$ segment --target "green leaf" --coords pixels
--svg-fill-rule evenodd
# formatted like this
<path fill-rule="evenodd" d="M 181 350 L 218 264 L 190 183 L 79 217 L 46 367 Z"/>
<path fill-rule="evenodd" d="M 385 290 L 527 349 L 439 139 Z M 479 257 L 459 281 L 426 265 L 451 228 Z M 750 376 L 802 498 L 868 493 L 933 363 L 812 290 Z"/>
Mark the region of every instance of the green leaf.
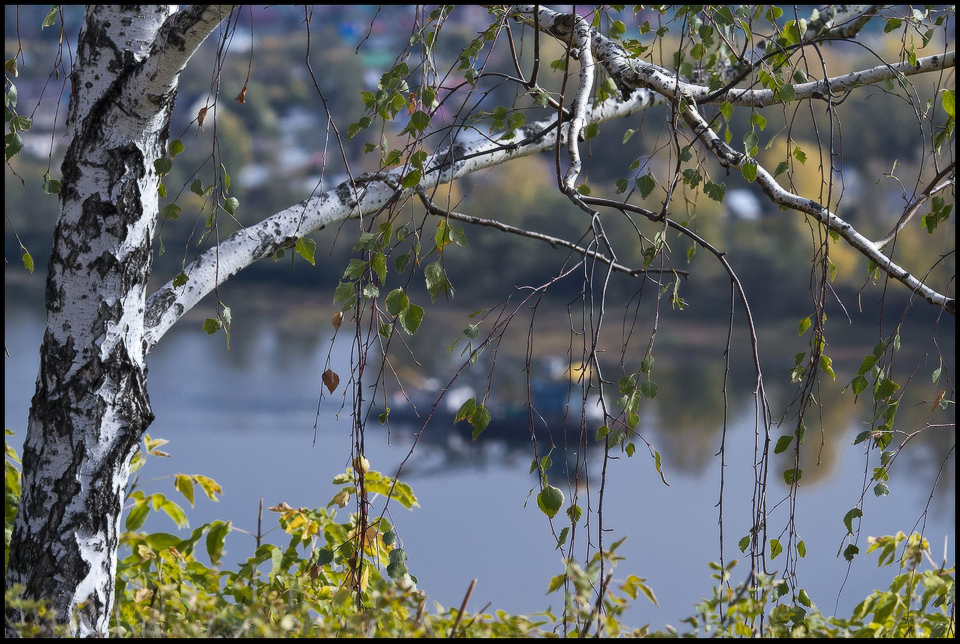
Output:
<path fill-rule="evenodd" d="M 621 35 L 625 34 L 626 29 L 625 22 L 618 20 L 614 20 L 610 26 L 610 37 L 614 39 L 619 39 Z"/>
<path fill-rule="evenodd" d="M 176 220 L 183 211 L 181 207 L 174 203 L 171 203 L 164 207 L 161 214 L 164 220 Z"/>
<path fill-rule="evenodd" d="M 203 329 L 206 333 L 211 335 L 216 333 L 221 327 L 221 323 L 219 319 L 215 318 L 207 318 L 203 324 Z"/>
<path fill-rule="evenodd" d="M 424 275 L 427 289 L 431 296 L 432 301 L 435 301 L 441 294 L 450 292 L 450 285 L 442 265 L 439 261 L 427 265 L 424 269 Z"/>
<path fill-rule="evenodd" d="M 789 446 L 793 440 L 793 436 L 787 435 L 779 438 L 776 444 L 774 451 L 775 454 L 779 454 L 785 451 Z"/>
<path fill-rule="evenodd" d="M 46 194 L 59 194 L 61 187 L 61 183 L 57 180 L 51 179 L 47 179 L 42 183 L 42 188 Z"/>
<path fill-rule="evenodd" d="M 303 237 L 298 239 L 295 246 L 295 251 L 302 256 L 302 257 L 313 265 L 315 265 L 315 256 L 316 242 L 309 238 Z"/>
<path fill-rule="evenodd" d="M 341 282 L 337 287 L 334 294 L 334 305 L 344 303 L 351 306 L 356 295 L 356 291 L 354 283 L 350 282 Z"/>
<path fill-rule="evenodd" d="M 410 163 L 416 168 L 423 170 L 423 165 L 426 160 L 428 156 L 427 151 L 421 150 L 413 154 L 410 158 Z"/>
<path fill-rule="evenodd" d="M 488 426 L 491 419 L 491 415 L 485 405 L 482 404 L 477 406 L 471 415 L 469 421 L 474 427 L 472 434 L 472 439 L 475 440 L 486 428 Z"/>
<path fill-rule="evenodd" d="M 175 139 L 168 144 L 168 151 L 171 158 L 175 158 L 178 154 L 184 151 L 185 147 L 183 143 L 179 139 Z"/>
<path fill-rule="evenodd" d="M 476 403 L 475 398 L 470 398 L 461 405 L 456 415 L 455 416 L 454 423 L 456 423 L 470 418 L 476 409 Z"/>
<path fill-rule="evenodd" d="M 725 100 L 720 107 L 721 114 L 722 114 L 726 121 L 730 121 L 733 115 L 733 108 L 732 104 Z"/>
<path fill-rule="evenodd" d="M 35 268 L 34 261 L 30 253 L 24 248 L 22 251 L 22 260 L 25 267 L 30 273 L 33 273 Z"/>
<path fill-rule="evenodd" d="M 58 13 L 59 5 L 52 5 L 52 7 L 43 20 L 41 24 L 42 29 L 56 24 Z"/>
<path fill-rule="evenodd" d="M 402 291 L 404 290 L 398 288 L 390 292 L 387 296 L 385 301 L 388 312 L 393 316 L 397 316 L 406 309 L 409 304 L 409 297 Z"/>
<path fill-rule="evenodd" d="M 562 574 L 552 577 L 548 586 L 547 595 L 554 592 L 563 586 L 564 582 L 566 576 Z"/>
<path fill-rule="evenodd" d="M 164 156 L 154 161 L 154 166 L 156 171 L 159 176 L 163 176 L 167 174 L 172 170 L 173 164 L 172 160 Z"/>
<path fill-rule="evenodd" d="M 788 83 L 784 85 L 774 92 L 778 99 L 784 102 L 791 102 L 795 100 L 796 96 L 796 92 L 794 86 Z"/>
<path fill-rule="evenodd" d="M 194 484 L 193 479 L 189 476 L 178 473 L 175 477 L 175 488 L 185 497 L 192 507 L 194 506 Z"/>
<path fill-rule="evenodd" d="M 16 132 L 12 132 L 5 135 L 5 152 L 6 160 L 8 161 L 23 149 L 23 140 Z"/>
<path fill-rule="evenodd" d="M 558 542 L 555 550 L 559 549 L 565 544 L 569 531 L 569 527 L 564 527 L 561 531 L 560 535 L 558 538 Z"/>
<path fill-rule="evenodd" d="M 742 553 L 746 551 L 747 547 L 749 547 L 751 540 L 751 536 L 747 535 L 740 540 L 738 544 L 739 549 Z"/>
<path fill-rule="evenodd" d="M 811 316 L 801 319 L 799 323 L 798 332 L 798 336 L 802 336 L 805 332 L 805 331 L 809 329 L 812 324 Z"/>
<path fill-rule="evenodd" d="M 771 553 L 771 559 L 775 559 L 783 552 L 783 548 L 778 539 L 773 539 L 768 543 L 770 543 Z"/>
<path fill-rule="evenodd" d="M 801 540 L 801 541 L 798 542 L 797 546 L 797 550 L 800 557 L 803 558 L 806 556 L 806 549 L 805 542 Z"/>
<path fill-rule="evenodd" d="M 847 530 L 848 534 L 854 534 L 852 524 L 853 519 L 858 518 L 864 516 L 861 510 L 857 508 L 853 508 L 845 514 L 843 518 L 843 522 Z"/>
<path fill-rule="evenodd" d="M 179 545 L 184 540 L 180 537 L 169 533 L 158 532 L 149 534 L 144 539 L 147 545 L 156 552 L 160 552 Z"/>
<path fill-rule="evenodd" d="M 636 180 L 636 184 L 641 193 L 642 198 L 646 199 L 652 192 L 656 186 L 656 183 L 651 174 L 646 174 Z"/>
<path fill-rule="evenodd" d="M 704 191 L 707 196 L 717 202 L 722 202 L 725 195 L 726 187 L 724 183 L 716 184 L 711 181 L 707 181 L 704 185 Z"/>
<path fill-rule="evenodd" d="M 826 373 L 833 379 L 836 380 L 836 375 L 832 367 L 832 359 L 825 354 L 821 354 L 819 362 L 820 368 Z"/>
<path fill-rule="evenodd" d="M 225 522 L 218 520 L 211 524 L 205 540 L 207 552 L 213 565 L 217 565 L 222 557 L 226 535 L 231 531 L 232 525 L 232 521 Z"/>
<path fill-rule="evenodd" d="M 401 311 L 399 319 L 401 326 L 409 335 L 415 334 L 420 325 L 423 318 L 423 309 L 419 306 L 411 303 Z"/>
<path fill-rule="evenodd" d="M 866 373 L 876 364 L 877 356 L 871 354 L 867 356 L 863 359 L 859 368 L 856 375 L 860 375 Z"/>
<path fill-rule="evenodd" d="M 752 183 L 756 180 L 758 167 L 756 161 L 751 160 L 744 163 L 741 167 L 742 174 L 748 182 Z"/>
<path fill-rule="evenodd" d="M 874 391 L 874 400 L 879 401 L 884 400 L 892 396 L 895 391 L 901 387 L 898 384 L 888 378 L 880 378 L 877 382 Z"/>
<path fill-rule="evenodd" d="M 852 544 L 849 544 L 843 553 L 845 560 L 849 562 L 853 560 L 860 551 L 858 547 Z"/>
<path fill-rule="evenodd" d="M 410 123 L 418 133 L 423 131 L 430 124 L 430 116 L 421 110 L 417 110 L 410 118 Z"/>
<path fill-rule="evenodd" d="M 937 369 L 932 372 L 932 382 L 935 386 L 938 382 L 941 374 L 942 368 L 942 363 Z M 30 266 L 28 268 L 32 273 L 32 261 Z"/>
<path fill-rule="evenodd" d="M 224 200 L 224 209 L 231 215 L 235 215 L 236 211 L 239 206 L 239 200 L 235 197 L 231 197 Z"/>
<path fill-rule="evenodd" d="M 192 475 L 192 479 L 198 484 L 211 501 L 217 502 L 216 494 L 222 494 L 223 492 L 222 488 L 214 479 L 201 475 Z"/>
<path fill-rule="evenodd" d="M 421 171 L 418 169 L 414 169 L 408 174 L 404 177 L 401 183 L 402 188 L 406 189 L 411 188 L 417 185 L 420 181 L 421 175 Z"/>
<path fill-rule="evenodd" d="M 802 475 L 802 469 L 789 469 L 784 471 L 783 476 L 785 483 L 791 485 L 797 482 L 801 479 Z"/>
<path fill-rule="evenodd" d="M 649 399 L 655 398 L 658 392 L 658 387 L 656 383 L 652 381 L 646 381 L 648 382 L 641 383 L 639 387 L 639 391 L 643 394 L 643 396 Z"/>
<path fill-rule="evenodd" d="M 403 273 L 406 267 L 410 261 L 410 254 L 405 254 L 397 257 L 394 262 L 394 270 L 398 273 Z"/>
<path fill-rule="evenodd" d="M 128 514 L 125 523 L 125 528 L 129 531 L 136 531 L 143 525 L 149 513 L 150 509 L 150 505 L 144 502 L 135 506 Z"/>
<path fill-rule="evenodd" d="M 202 181 L 198 178 L 191 183 L 190 190 L 195 194 L 199 196 L 203 196 L 203 188 Z"/>
<path fill-rule="evenodd" d="M 360 258 L 352 258 L 348 263 L 348 265 L 341 279 L 351 279 L 355 280 L 361 277 L 365 273 L 368 263 Z"/>
<path fill-rule="evenodd" d="M 561 490 L 548 484 L 537 496 L 537 500 L 538 506 L 544 514 L 551 518 L 555 516 L 562 506 L 564 501 L 564 496 Z"/>
<path fill-rule="evenodd" d="M 779 163 L 774 173 L 774 177 L 778 176 L 788 170 L 789 166 L 788 162 L 784 161 Z"/>
<path fill-rule="evenodd" d="M 880 481 L 874 488 L 874 492 L 877 497 L 884 496 L 888 495 L 890 490 L 886 483 Z"/>
<path fill-rule="evenodd" d="M 941 97 L 941 105 L 948 116 L 955 118 L 955 94 L 953 90 L 944 90 L 944 91 Z"/>
<path fill-rule="evenodd" d="M 189 525 L 183 508 L 176 503 L 168 499 L 164 498 L 160 504 L 160 509 L 172 519 L 179 528 L 187 528 Z"/>

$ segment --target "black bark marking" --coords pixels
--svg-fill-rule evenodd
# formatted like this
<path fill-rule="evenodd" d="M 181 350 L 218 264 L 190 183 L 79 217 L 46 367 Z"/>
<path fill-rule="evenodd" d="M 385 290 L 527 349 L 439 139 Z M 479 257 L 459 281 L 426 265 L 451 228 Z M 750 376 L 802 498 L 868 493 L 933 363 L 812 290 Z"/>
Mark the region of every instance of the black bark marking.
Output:
<path fill-rule="evenodd" d="M 157 326 L 160 322 L 164 314 L 175 301 L 177 297 L 175 292 L 171 289 L 166 289 L 154 295 L 154 305 L 148 309 L 145 316 L 145 327 L 149 329 Z"/>

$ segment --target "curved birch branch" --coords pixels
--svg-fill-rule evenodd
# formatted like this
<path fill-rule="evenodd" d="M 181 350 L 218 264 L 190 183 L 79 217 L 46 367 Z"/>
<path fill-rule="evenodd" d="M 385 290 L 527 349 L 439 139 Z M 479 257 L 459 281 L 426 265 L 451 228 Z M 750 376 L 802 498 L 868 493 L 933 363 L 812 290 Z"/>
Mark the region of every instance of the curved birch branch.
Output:
<path fill-rule="evenodd" d="M 349 180 L 324 193 L 302 201 L 232 235 L 215 247 L 208 249 L 184 270 L 190 280 L 182 287 L 174 287 L 172 280 L 148 297 L 145 314 L 145 350 L 150 351 L 175 322 L 217 286 L 257 260 L 273 255 L 279 248 L 292 248 L 298 238 L 361 212 L 374 212 L 394 199 L 412 194 L 414 188 L 399 192 L 390 185 L 399 185 L 404 175 L 402 167 L 355 180 L 359 202 Z M 424 162 L 427 169 L 420 183 L 421 188 L 428 189 L 485 168 L 550 149 L 557 144 L 558 129 L 563 144 L 569 128 L 555 128 L 555 119 L 548 119 L 516 129 L 516 140 L 534 139 L 527 144 L 515 147 L 487 140 L 453 144 L 442 148 Z M 585 124 L 598 123 L 624 117 L 665 102 L 663 95 L 649 90 L 638 90 L 626 101 L 610 99 L 584 112 Z"/>
<path fill-rule="evenodd" d="M 924 191 L 907 207 L 895 226 L 887 235 L 875 243 L 878 249 L 883 249 L 896 238 L 899 233 L 919 211 L 922 205 L 928 201 L 935 194 L 955 184 L 956 180 L 955 176 L 946 176 L 955 172 L 955 161 L 949 164 L 944 170 L 937 174 Z"/>
<path fill-rule="evenodd" d="M 594 53 L 620 88 L 648 88 L 673 100 L 679 100 L 683 119 L 705 143 L 724 168 L 740 168 L 749 163 L 757 163 L 757 184 L 774 203 L 808 214 L 844 238 L 850 245 L 876 264 L 886 273 L 920 295 L 923 299 L 955 315 L 955 299 L 935 291 L 883 254 L 879 247 L 856 230 L 853 226 L 819 203 L 792 193 L 781 187 L 769 172 L 753 159 L 735 151 L 723 142 L 697 111 L 695 103 L 698 94 L 706 95 L 708 88 L 683 82 L 677 76 L 658 66 L 631 58 L 617 42 L 593 32 Z M 830 91 L 881 81 L 907 72 L 903 64 L 882 66 L 828 80 Z M 538 23 L 542 30 L 563 40 L 571 38 L 571 18 L 539 6 Z M 916 65 L 907 65 L 915 74 L 955 66 L 955 51 L 942 56 L 933 56 L 918 60 Z M 773 92 L 766 90 L 730 90 L 729 100 L 735 104 L 761 106 L 766 92 L 773 98 Z M 826 88 L 827 81 L 797 85 L 797 99 L 814 97 L 814 86 Z M 532 22 L 525 14 L 535 11 L 534 6 L 516 7 L 514 12 L 527 22 Z"/>
<path fill-rule="evenodd" d="M 629 91 L 641 87 L 652 88 L 672 99 L 680 95 L 698 103 L 716 93 L 707 87 L 684 81 L 665 68 L 630 56 L 618 42 L 593 30 L 591 39 L 596 60 L 605 67 L 619 88 Z M 955 50 L 942 55 L 935 55 L 917 59 L 916 66 L 906 62 L 891 65 L 885 64 L 835 77 L 794 85 L 795 95 L 793 101 L 826 97 L 827 92 L 841 92 L 860 86 L 874 84 L 907 76 L 955 67 Z M 786 102 L 769 89 L 731 89 L 723 95 L 713 97 L 708 103 L 720 103 L 725 100 L 736 106 L 763 107 Z M 567 16 L 540 6 L 538 13 L 538 24 L 543 31 L 565 42 L 571 38 L 571 22 Z M 515 7 L 513 14 L 532 26 L 533 5 Z"/>

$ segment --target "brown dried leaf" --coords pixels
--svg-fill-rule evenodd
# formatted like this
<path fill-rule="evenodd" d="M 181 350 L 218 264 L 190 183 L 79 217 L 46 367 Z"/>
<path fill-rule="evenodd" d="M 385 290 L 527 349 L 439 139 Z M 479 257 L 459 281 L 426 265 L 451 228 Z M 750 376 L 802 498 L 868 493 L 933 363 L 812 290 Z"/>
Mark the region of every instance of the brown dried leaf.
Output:
<path fill-rule="evenodd" d="M 333 316 L 331 321 L 334 328 L 339 329 L 342 323 L 343 315 L 343 311 L 337 311 Z"/>
<path fill-rule="evenodd" d="M 135 603 L 140 603 L 145 601 L 151 598 L 153 594 L 152 590 L 144 588 L 139 588 L 134 593 L 134 599 Z"/>
<path fill-rule="evenodd" d="M 241 91 L 235 99 L 235 101 L 241 104 L 245 104 L 245 95 L 247 90 L 247 86 L 245 85 Z"/>
<path fill-rule="evenodd" d="M 944 398 L 945 396 L 946 390 L 942 389 L 938 394 L 931 408 L 931 413 L 935 412 L 936 409 Z"/>
<path fill-rule="evenodd" d="M 416 101 L 416 93 L 411 92 L 408 96 L 409 101 L 408 106 L 408 111 L 410 115 L 414 114 L 417 108 Z"/>
<path fill-rule="evenodd" d="M 207 105 L 199 110 L 198 115 L 198 126 L 202 128 L 206 117 L 207 112 L 209 108 Z"/>
<path fill-rule="evenodd" d="M 276 506 L 268 507 L 268 511 L 279 512 L 285 512 L 295 510 L 285 502 L 282 502 Z"/>
<path fill-rule="evenodd" d="M 335 372 L 329 369 L 327 369 L 322 375 L 322 381 L 331 394 L 336 389 L 340 381 L 339 375 Z"/>

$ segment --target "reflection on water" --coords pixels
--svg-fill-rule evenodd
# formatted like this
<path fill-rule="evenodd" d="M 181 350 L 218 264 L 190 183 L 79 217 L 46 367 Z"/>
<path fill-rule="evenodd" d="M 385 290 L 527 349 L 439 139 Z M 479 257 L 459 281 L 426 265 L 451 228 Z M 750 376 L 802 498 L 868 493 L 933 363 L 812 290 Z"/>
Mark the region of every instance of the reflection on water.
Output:
<path fill-rule="evenodd" d="M 149 433 L 169 439 L 173 459 L 150 462 L 149 477 L 179 472 L 210 474 L 227 492 L 218 505 L 202 500 L 187 514 L 197 521 L 231 518 L 238 527 L 254 529 L 257 500 L 324 507 L 335 490 L 329 483 L 350 461 L 350 419 L 339 390 L 316 410 L 326 359 L 342 376 L 350 371 L 348 337 L 332 344 L 326 294 L 297 293 L 295 297 L 250 302 L 235 308 L 231 350 L 226 351 L 222 336 L 209 337 L 199 328 L 204 314 L 185 320 L 162 341 L 150 359 L 149 390 L 157 418 Z M 632 457 L 617 453 L 608 466 L 604 526 L 614 530 L 604 539 L 628 535 L 617 578 L 633 573 L 647 578 L 661 601 L 660 609 L 637 602 L 626 618 L 635 625 L 677 623 L 711 587 L 707 561 L 719 559 L 717 527 L 718 459 L 724 412 L 722 348 L 726 330 L 662 322 L 653 377 L 660 387 L 656 399 L 642 403 L 638 432 L 660 452 L 669 487 L 664 486 L 643 443 Z M 392 515 L 426 594 L 445 605 L 458 603 L 473 576 L 480 580 L 472 602 L 528 613 L 562 605 L 562 597 L 543 595 L 550 577 L 562 571 L 547 522 L 528 493 L 537 483 L 529 468 L 534 453 L 526 423 L 496 428 L 497 419 L 475 443 L 469 428 L 434 422 L 425 429 L 402 475 L 417 492 L 422 507 L 411 513 L 393 507 Z M 870 403 L 839 392 L 873 342 L 864 342 L 835 363 L 839 381 L 826 381 L 816 396 L 823 404 L 808 411 L 797 519 L 809 553 L 798 569 L 801 582 L 825 612 L 831 613 L 847 566 L 835 556 L 844 532 L 840 518 L 860 499 L 865 473 L 877 464 L 867 461 L 865 445 L 852 447 L 853 438 L 873 414 Z M 865 550 L 865 536 L 910 531 L 920 517 L 955 435 L 952 427 L 926 430 L 898 458 L 891 475 L 891 495 L 876 499 L 868 489 L 860 547 Z M 748 355 L 733 356 L 728 387 L 725 512 L 726 560 L 741 556 L 734 544 L 749 530 L 755 431 L 752 366 Z M 5 425 L 22 438 L 37 367 L 37 350 L 42 333 L 42 308 L 6 289 Z M 464 311 L 432 310 L 411 345 L 420 363 L 398 354 L 396 368 L 445 383 L 463 361 L 458 351 L 443 352 L 466 324 Z M 549 479 L 564 489 L 576 465 L 580 433 L 579 404 L 573 404 L 566 427 L 553 421 L 536 433 L 540 455 L 553 451 Z M 391 422 L 390 436 L 372 415 L 365 439 L 372 466 L 392 475 L 410 449 L 421 423 Z M 796 392 L 787 379 L 794 352 L 805 349 L 797 338 L 772 339 L 764 334 L 767 397 L 778 414 Z M 955 467 L 952 457 L 943 470 L 926 519 L 926 533 L 940 559 L 939 544 L 949 536 L 949 560 L 954 561 Z M 526 377 L 522 371 L 526 324 L 522 320 L 498 353 L 493 392 L 503 400 L 526 399 Z M 894 573 L 863 557 L 855 561 L 839 607 L 848 611 L 874 588 L 887 585 Z M 896 424 L 905 431 L 915 431 L 931 421 L 927 374 L 908 387 Z M 579 503 L 595 510 L 603 453 L 592 440 L 595 427 L 586 422 L 589 445 Z M 771 470 L 771 506 L 788 493 L 777 473 L 792 466 L 792 449 L 774 458 Z M 239 562 L 252 553 L 252 541 L 236 532 L 228 540 L 228 560 Z M 482 392 L 490 364 L 482 360 L 459 382 Z M 678 334 L 720 339 L 693 353 Z M 546 324 L 541 345 L 561 347 L 568 343 Z M 943 354 L 952 358 L 953 327 L 940 333 Z M 921 361 L 906 348 L 898 359 L 903 370 Z M 173 528 L 157 516 L 146 528 L 167 531 Z M 783 508 L 770 517 L 778 530 L 786 521 Z M 173 492 L 169 481 L 158 481 L 150 491 Z M 952 405 L 936 422 L 954 422 Z M 789 418 L 773 438 L 791 430 Z M 930 374 L 929 360 L 916 373 Z"/>

